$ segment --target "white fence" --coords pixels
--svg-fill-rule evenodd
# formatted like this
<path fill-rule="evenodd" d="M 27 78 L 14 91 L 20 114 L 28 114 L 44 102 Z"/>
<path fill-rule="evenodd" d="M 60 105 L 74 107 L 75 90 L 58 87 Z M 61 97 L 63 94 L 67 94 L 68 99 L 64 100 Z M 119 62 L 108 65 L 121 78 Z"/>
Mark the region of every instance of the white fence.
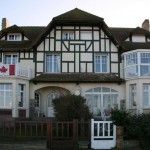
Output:
<path fill-rule="evenodd" d="M 96 149 L 109 149 L 116 146 L 116 126 L 111 122 L 113 121 L 94 121 L 94 119 L 92 119 L 91 122 L 91 148 Z"/>

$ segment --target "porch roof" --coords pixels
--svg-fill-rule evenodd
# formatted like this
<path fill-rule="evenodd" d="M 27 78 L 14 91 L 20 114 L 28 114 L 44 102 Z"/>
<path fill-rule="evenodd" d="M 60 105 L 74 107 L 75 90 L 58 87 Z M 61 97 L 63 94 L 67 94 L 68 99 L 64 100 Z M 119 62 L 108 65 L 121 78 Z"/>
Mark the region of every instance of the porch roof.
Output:
<path fill-rule="evenodd" d="M 59 74 L 42 74 L 30 80 L 32 82 L 37 83 L 44 82 L 61 83 L 65 82 L 66 83 L 119 83 L 119 84 L 126 81 L 123 81 L 125 80 L 119 77 L 114 74 L 104 74 L 88 73 L 61 73 Z"/>

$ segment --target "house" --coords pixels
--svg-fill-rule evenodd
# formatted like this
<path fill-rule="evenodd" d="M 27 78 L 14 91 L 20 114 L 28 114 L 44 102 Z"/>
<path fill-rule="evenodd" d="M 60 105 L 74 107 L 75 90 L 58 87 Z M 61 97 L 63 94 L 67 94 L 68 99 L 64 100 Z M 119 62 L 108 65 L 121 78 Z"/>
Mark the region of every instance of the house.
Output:
<path fill-rule="evenodd" d="M 150 58 L 150 32 L 140 27 L 132 28 L 122 28 L 118 27 L 114 28 L 109 27 L 105 22 L 103 18 L 94 15 L 77 8 L 53 18 L 51 22 L 45 27 L 41 27 L 37 26 L 33 27 L 26 26 L 26 27 L 14 25 L 6 28 L 4 26 L 0 33 L 0 117 L 11 117 L 15 118 L 20 117 L 39 117 L 44 115 L 46 117 L 54 117 L 54 112 L 52 104 L 52 99 L 69 93 L 85 96 L 87 104 L 95 116 L 106 115 L 104 111 L 113 108 L 125 108 L 130 110 L 134 113 L 146 113 L 150 111 Z"/>

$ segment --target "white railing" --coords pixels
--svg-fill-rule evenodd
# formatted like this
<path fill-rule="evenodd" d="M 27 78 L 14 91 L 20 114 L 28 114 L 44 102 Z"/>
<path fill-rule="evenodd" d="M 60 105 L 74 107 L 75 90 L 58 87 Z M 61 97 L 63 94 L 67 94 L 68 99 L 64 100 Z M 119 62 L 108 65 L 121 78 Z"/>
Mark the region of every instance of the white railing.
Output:
<path fill-rule="evenodd" d="M 23 66 L 18 64 L 17 66 L 16 64 L 15 75 L 18 76 L 28 78 L 30 79 L 32 76 L 32 71 L 29 66 Z"/>
<path fill-rule="evenodd" d="M 0 67 L 0 76 L 14 76 L 21 77 L 25 78 L 30 79 L 33 77 L 32 70 L 29 66 L 25 66 L 18 64 L 13 65 L 5 64 L 1 64 Z"/>
<path fill-rule="evenodd" d="M 111 122 L 113 121 L 94 121 L 94 119 L 92 119 L 91 122 L 91 148 L 96 149 L 111 149 L 111 148 L 116 146 L 116 126 Z"/>

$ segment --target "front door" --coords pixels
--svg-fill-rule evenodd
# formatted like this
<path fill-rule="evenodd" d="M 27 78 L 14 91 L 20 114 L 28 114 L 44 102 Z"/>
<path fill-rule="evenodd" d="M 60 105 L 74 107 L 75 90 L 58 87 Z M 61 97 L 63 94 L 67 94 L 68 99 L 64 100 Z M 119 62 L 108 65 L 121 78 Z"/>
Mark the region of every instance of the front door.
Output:
<path fill-rule="evenodd" d="M 57 93 L 52 93 L 48 95 L 47 100 L 47 117 L 54 117 L 54 111 L 53 107 L 52 100 L 59 97 L 59 94 Z"/>

